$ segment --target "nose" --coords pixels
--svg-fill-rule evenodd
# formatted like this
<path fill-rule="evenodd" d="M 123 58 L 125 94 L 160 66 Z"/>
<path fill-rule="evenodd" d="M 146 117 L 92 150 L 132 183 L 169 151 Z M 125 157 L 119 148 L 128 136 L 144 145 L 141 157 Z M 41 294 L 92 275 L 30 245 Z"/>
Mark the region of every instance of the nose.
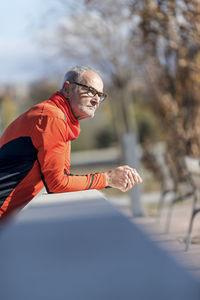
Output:
<path fill-rule="evenodd" d="M 100 99 L 98 95 L 96 93 L 96 95 L 92 97 L 91 102 L 94 104 L 99 105 L 100 101 Z"/>

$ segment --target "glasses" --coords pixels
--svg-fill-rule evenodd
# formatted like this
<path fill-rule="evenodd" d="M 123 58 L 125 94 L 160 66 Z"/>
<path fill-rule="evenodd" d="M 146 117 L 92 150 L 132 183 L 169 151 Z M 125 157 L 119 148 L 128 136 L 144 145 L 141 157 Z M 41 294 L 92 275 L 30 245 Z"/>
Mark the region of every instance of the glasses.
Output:
<path fill-rule="evenodd" d="M 100 102 L 103 102 L 107 96 L 107 94 L 102 92 L 97 91 L 96 89 L 90 86 L 83 84 L 75 82 L 70 82 L 73 84 L 74 84 L 84 87 L 86 90 L 87 95 L 91 97 L 93 97 L 97 95 L 98 95 L 98 96 L 100 100 Z"/>

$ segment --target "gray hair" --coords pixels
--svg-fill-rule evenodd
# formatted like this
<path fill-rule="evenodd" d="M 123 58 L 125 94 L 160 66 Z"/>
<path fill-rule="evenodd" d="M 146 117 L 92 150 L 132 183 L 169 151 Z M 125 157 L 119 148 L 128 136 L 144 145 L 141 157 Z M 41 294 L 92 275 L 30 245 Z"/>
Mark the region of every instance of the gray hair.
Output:
<path fill-rule="evenodd" d="M 75 81 L 73 82 L 80 82 L 82 74 L 86 71 L 89 70 L 91 70 L 97 73 L 98 73 L 98 72 L 91 68 L 84 66 L 78 66 L 71 68 L 65 75 L 62 83 L 60 91 L 61 91 L 63 87 L 65 82 L 67 81 L 71 82 Z"/>

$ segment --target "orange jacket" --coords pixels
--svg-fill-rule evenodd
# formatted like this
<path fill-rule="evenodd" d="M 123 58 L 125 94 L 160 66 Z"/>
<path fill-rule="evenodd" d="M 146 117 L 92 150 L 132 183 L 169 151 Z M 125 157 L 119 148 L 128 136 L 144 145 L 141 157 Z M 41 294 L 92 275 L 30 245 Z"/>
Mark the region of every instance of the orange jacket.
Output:
<path fill-rule="evenodd" d="M 24 206 L 45 186 L 48 193 L 58 193 L 85 190 L 88 189 L 103 189 L 106 185 L 106 178 L 104 173 L 90 174 L 79 176 L 70 174 L 70 156 L 71 140 L 75 139 L 79 136 L 80 128 L 79 123 L 72 113 L 71 108 L 68 102 L 61 93 L 58 92 L 50 97 L 50 99 L 34 106 L 11 123 L 0 139 L 0 219 L 14 210 Z"/>

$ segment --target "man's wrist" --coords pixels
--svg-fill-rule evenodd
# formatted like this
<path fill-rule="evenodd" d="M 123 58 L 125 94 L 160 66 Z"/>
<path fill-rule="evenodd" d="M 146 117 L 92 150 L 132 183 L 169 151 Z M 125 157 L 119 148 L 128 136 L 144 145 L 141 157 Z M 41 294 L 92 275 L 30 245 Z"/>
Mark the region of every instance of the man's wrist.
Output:
<path fill-rule="evenodd" d="M 109 186 L 108 183 L 108 172 L 103 173 L 105 174 L 106 183 L 106 187 Z"/>
<path fill-rule="evenodd" d="M 104 173 L 106 178 L 106 187 L 111 187 L 110 173 L 112 171 L 109 171 Z"/>
<path fill-rule="evenodd" d="M 109 186 L 110 184 L 110 179 L 109 181 L 110 178 L 108 172 L 103 173 L 105 174 L 106 178 L 106 186 Z"/>

